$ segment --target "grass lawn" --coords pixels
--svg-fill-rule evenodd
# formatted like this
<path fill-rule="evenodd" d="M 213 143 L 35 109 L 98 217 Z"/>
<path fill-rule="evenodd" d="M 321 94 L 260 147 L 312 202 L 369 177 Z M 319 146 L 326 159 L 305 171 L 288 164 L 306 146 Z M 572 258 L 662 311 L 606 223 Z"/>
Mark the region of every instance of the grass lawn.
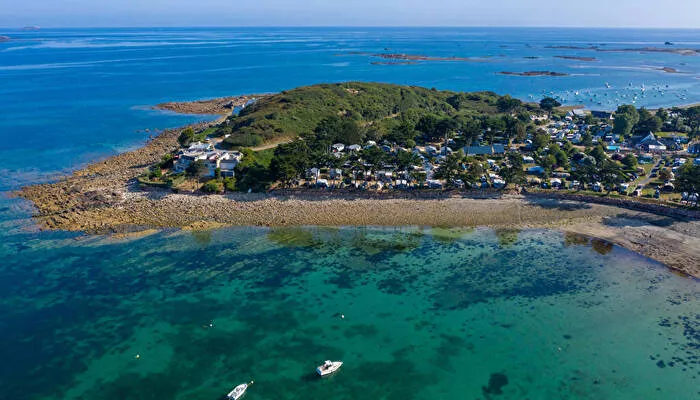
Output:
<path fill-rule="evenodd" d="M 659 133 L 655 133 L 655 136 L 663 138 L 669 138 L 674 136 L 679 137 L 685 137 L 689 136 L 685 133 L 679 132 L 657 132 Z"/>

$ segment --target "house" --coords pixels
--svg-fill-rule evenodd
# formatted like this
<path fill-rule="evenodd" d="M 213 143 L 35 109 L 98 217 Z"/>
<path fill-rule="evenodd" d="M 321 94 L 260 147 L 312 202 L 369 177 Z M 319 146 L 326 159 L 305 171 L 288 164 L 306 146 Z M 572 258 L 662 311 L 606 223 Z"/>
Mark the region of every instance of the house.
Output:
<path fill-rule="evenodd" d="M 191 144 L 190 145 L 187 150 L 189 152 L 205 152 L 212 151 L 214 146 L 210 143 L 195 142 Z"/>
<path fill-rule="evenodd" d="M 688 147 L 688 153 L 693 154 L 700 154 L 700 142 L 693 142 L 695 143 L 690 143 Z"/>
<path fill-rule="evenodd" d="M 427 186 L 432 189 L 442 189 L 443 185 L 440 181 L 431 179 L 426 181 Z"/>
<path fill-rule="evenodd" d="M 331 146 L 333 152 L 341 152 L 345 149 L 345 145 L 341 143 L 336 143 Z"/>
<path fill-rule="evenodd" d="M 506 186 L 506 182 L 503 179 L 499 178 L 494 178 L 492 182 L 492 186 L 495 188 L 501 189 L 505 187 Z"/>
<path fill-rule="evenodd" d="M 174 171 L 177 173 L 184 173 L 193 162 L 198 161 L 203 162 L 207 169 L 207 176 L 211 177 L 215 176 L 217 168 L 221 171 L 222 176 L 229 177 L 234 175 L 234 170 L 244 155 L 236 150 L 231 152 L 214 150 L 211 144 L 198 142 L 193 144 L 187 150 L 182 150 L 175 156 L 174 165 Z"/>
<path fill-rule="evenodd" d="M 347 147 L 347 150 L 351 152 L 358 152 L 363 148 L 359 145 L 355 144 Z"/>
<path fill-rule="evenodd" d="M 653 155 L 649 154 L 643 154 L 638 157 L 638 162 L 641 164 L 648 164 L 653 162 Z"/>
<path fill-rule="evenodd" d="M 496 144 L 489 146 L 469 146 L 464 148 L 464 151 L 467 156 L 482 155 L 488 155 L 505 154 L 505 146 L 501 144 Z"/>
<path fill-rule="evenodd" d="M 534 167 L 529 167 L 527 170 L 527 172 L 531 174 L 535 174 L 540 175 L 538 174 L 543 174 L 545 169 L 543 167 L 539 166 L 532 166 Z"/>
<path fill-rule="evenodd" d="M 581 109 L 576 109 L 572 110 L 573 114 L 573 116 L 580 118 L 584 118 L 587 114 L 587 113 L 585 110 Z"/>
<path fill-rule="evenodd" d="M 654 134 L 650 132 L 649 134 L 637 142 L 636 147 L 641 150 L 650 152 L 654 153 L 663 152 L 667 150 L 667 146 L 662 142 L 658 140 Z"/>
<path fill-rule="evenodd" d="M 311 168 L 307 170 L 306 177 L 307 179 L 311 179 L 318 180 L 318 179 L 320 176 L 320 170 L 317 168 Z"/>
<path fill-rule="evenodd" d="M 219 164 L 219 168 L 221 172 L 221 177 L 231 177 L 235 176 L 235 168 L 240 162 L 243 156 L 242 152 L 236 151 L 232 152 L 227 152 L 227 156 L 221 159 Z"/>
<path fill-rule="evenodd" d="M 392 181 L 392 177 L 393 175 L 391 171 L 377 171 L 375 175 L 375 179 L 378 181 L 390 182 Z"/>
<path fill-rule="evenodd" d="M 431 155 L 436 155 L 438 152 L 437 148 L 433 146 L 430 145 L 425 147 L 425 150 L 428 155 L 433 156 Z"/>
<path fill-rule="evenodd" d="M 599 182 L 595 182 L 592 186 L 592 190 L 596 192 L 602 192 L 603 187 L 601 183 Z"/>
<path fill-rule="evenodd" d="M 331 170 L 330 168 L 329 174 L 330 178 L 335 180 L 336 179 L 342 179 L 342 170 L 338 168 L 332 168 Z"/>
<path fill-rule="evenodd" d="M 562 182 L 561 179 L 557 178 L 553 178 L 551 179 L 550 180 L 550 185 L 554 188 L 558 188 L 562 186 Z"/>
<path fill-rule="evenodd" d="M 694 158 L 693 165 L 696 166 L 700 166 L 700 158 L 696 158 L 695 160 Z"/>
<path fill-rule="evenodd" d="M 612 112 L 602 111 L 591 111 L 591 115 L 596 118 L 598 119 L 605 120 L 613 120 L 614 118 L 613 114 Z"/>
<path fill-rule="evenodd" d="M 534 163 L 535 161 L 533 157 L 529 156 L 523 156 L 523 162 L 527 164 Z"/>
<path fill-rule="evenodd" d="M 328 181 L 325 179 L 318 179 L 316 182 L 316 186 L 318 187 L 325 188 L 329 187 Z"/>

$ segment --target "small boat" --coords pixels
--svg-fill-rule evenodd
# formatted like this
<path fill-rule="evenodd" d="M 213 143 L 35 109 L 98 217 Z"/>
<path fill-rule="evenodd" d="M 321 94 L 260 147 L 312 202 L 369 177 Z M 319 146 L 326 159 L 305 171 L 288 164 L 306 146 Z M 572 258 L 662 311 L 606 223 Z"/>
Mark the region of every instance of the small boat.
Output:
<path fill-rule="evenodd" d="M 332 361 L 326 360 L 323 364 L 317 367 L 316 371 L 321 377 L 329 375 L 337 371 L 343 365 L 343 361 Z"/>
<path fill-rule="evenodd" d="M 244 383 L 237 386 L 230 392 L 227 394 L 226 398 L 230 400 L 237 400 L 241 398 L 245 393 L 248 387 L 254 383 L 254 381 L 249 382 L 251 383 Z"/>

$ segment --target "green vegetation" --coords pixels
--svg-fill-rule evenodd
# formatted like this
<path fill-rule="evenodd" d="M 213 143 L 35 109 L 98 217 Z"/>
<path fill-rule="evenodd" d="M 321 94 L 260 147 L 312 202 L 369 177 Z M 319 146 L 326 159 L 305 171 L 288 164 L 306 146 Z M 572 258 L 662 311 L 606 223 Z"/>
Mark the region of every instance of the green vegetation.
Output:
<path fill-rule="evenodd" d="M 178 138 L 178 142 L 180 146 L 185 147 L 189 145 L 193 140 L 195 135 L 194 130 L 190 127 L 188 127 L 181 132 Z"/>
<path fill-rule="evenodd" d="M 676 180 L 679 190 L 688 192 L 692 193 L 696 192 L 700 190 L 700 166 L 687 163 L 680 168 L 679 167 L 677 180 Z"/>
<path fill-rule="evenodd" d="M 542 109 L 548 111 L 552 111 L 554 108 L 562 106 L 560 105 L 562 104 L 555 99 L 550 97 L 546 97 L 541 100 L 539 104 Z"/>
<path fill-rule="evenodd" d="M 524 105 L 519 100 L 510 98 L 503 98 L 491 92 L 477 93 L 460 93 L 397 85 L 352 82 L 340 84 L 324 84 L 298 88 L 265 98 L 246 108 L 237 116 L 233 116 L 217 128 L 215 136 L 231 135 L 223 141 L 231 147 L 256 145 L 280 138 L 292 138 L 309 135 L 315 132 L 321 136 L 330 131 L 339 133 L 347 144 L 357 143 L 366 138 L 376 140 L 398 130 L 402 123 L 409 123 L 403 127 L 414 128 L 421 117 L 430 114 L 453 117 L 462 116 L 479 116 L 513 110 Z M 325 120 L 326 128 L 318 125 Z"/>

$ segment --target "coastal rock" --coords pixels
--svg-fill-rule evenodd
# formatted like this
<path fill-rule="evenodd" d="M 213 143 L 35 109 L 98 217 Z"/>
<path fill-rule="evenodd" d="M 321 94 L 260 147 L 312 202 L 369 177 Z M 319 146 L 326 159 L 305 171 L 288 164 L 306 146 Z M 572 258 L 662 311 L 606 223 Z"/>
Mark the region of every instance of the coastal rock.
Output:
<path fill-rule="evenodd" d="M 10 41 L 11 39 L 10 37 L 6 36 L 4 36 L 0 35 L 0 43 Z"/>
<path fill-rule="evenodd" d="M 188 102 L 169 102 L 156 105 L 155 109 L 170 111 L 183 114 L 216 115 L 228 115 L 236 107 L 242 107 L 252 100 L 265 97 L 270 95 L 245 95 L 243 96 L 238 96 Z"/>

